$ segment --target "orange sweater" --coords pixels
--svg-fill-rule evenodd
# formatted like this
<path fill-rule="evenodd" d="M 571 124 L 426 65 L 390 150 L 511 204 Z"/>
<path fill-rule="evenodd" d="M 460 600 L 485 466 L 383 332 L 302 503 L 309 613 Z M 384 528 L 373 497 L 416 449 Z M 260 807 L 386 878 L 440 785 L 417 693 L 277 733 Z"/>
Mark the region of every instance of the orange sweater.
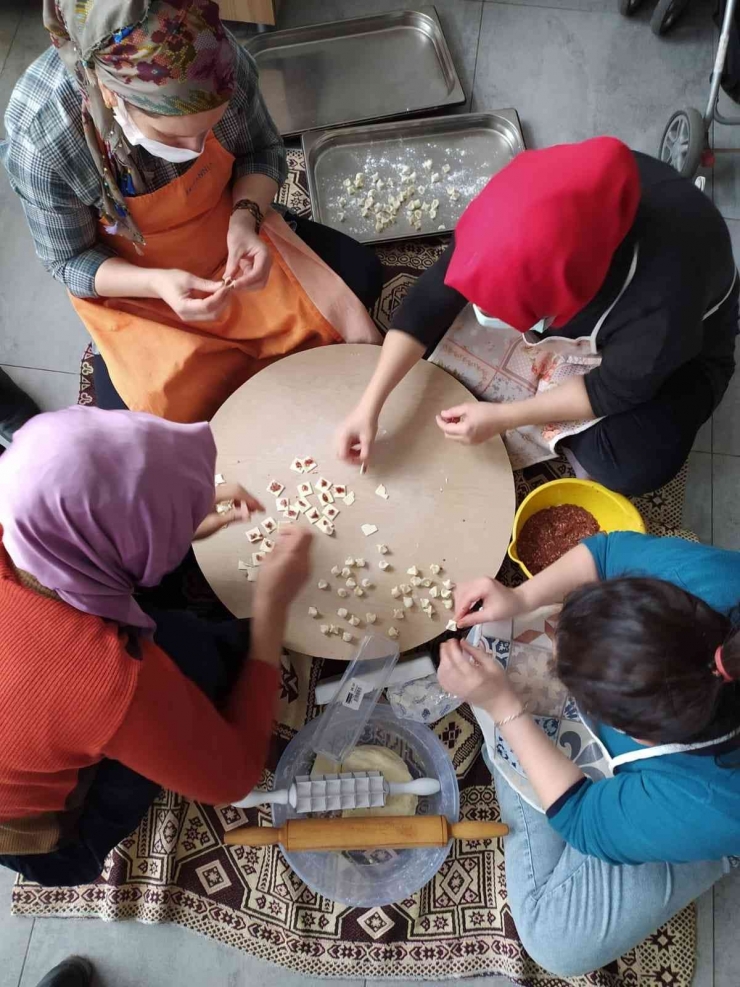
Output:
<path fill-rule="evenodd" d="M 77 610 L 62 601 L 48 598 L 22 585 L 3 546 L 0 527 L 0 853 L 38 853 L 53 850 L 75 807 L 84 800 L 79 773 L 106 757 L 115 759 L 155 782 L 191 798 L 214 804 L 228 803 L 244 796 L 258 781 L 267 755 L 279 670 L 260 662 L 247 661 L 226 709 L 220 713 L 198 687 L 181 672 L 167 654 L 149 640 L 138 638 L 129 651 L 129 636 L 115 624 Z"/>

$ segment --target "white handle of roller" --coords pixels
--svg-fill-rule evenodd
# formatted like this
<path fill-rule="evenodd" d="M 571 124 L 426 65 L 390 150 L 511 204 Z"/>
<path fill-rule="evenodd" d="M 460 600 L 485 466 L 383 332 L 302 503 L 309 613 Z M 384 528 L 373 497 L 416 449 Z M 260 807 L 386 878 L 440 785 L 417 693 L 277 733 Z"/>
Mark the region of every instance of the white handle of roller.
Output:
<path fill-rule="evenodd" d="M 408 782 L 387 782 L 388 796 L 407 794 L 420 796 L 424 796 L 436 794 L 440 791 L 440 783 L 437 779 L 429 778 L 421 778 Z"/>
<path fill-rule="evenodd" d="M 234 806 L 244 808 L 253 808 L 261 805 L 270 804 L 287 804 L 290 800 L 292 805 L 294 801 L 290 799 L 291 792 L 294 786 L 290 789 L 285 789 L 268 792 L 256 789 L 249 793 L 246 797 L 239 801 L 233 803 Z"/>

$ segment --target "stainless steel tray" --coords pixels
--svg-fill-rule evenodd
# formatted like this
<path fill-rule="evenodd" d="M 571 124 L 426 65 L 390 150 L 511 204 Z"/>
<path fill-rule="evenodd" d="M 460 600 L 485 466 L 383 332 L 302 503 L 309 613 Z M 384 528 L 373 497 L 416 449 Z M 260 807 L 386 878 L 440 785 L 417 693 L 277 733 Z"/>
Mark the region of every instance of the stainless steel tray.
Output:
<path fill-rule="evenodd" d="M 382 242 L 452 232 L 465 207 L 493 175 L 511 161 L 525 146 L 516 109 L 503 109 L 487 113 L 475 113 L 412 120 L 304 134 L 303 145 L 314 220 L 347 233 L 362 242 Z M 382 190 L 374 190 L 375 204 L 385 202 L 408 185 L 401 180 L 403 166 L 416 173 L 414 199 L 431 204 L 435 198 L 439 200 L 436 219 L 431 219 L 429 211 L 422 211 L 422 229 L 416 229 L 407 217 L 407 202 L 397 211 L 394 222 L 381 232 L 376 232 L 374 204 L 365 218 L 361 212 L 376 173 L 384 183 Z M 364 175 L 364 190 L 350 194 L 344 184 L 348 178 L 352 183 L 358 173 Z M 426 169 L 423 164 L 430 161 L 432 168 Z M 439 177 L 435 183 L 430 180 L 436 173 Z M 458 195 L 450 197 L 450 189 Z"/>
<path fill-rule="evenodd" d="M 299 134 L 306 131 L 422 112 L 463 103 L 465 98 L 434 6 L 425 6 L 417 10 L 404 10 L 258 35 L 245 42 L 245 47 L 255 57 L 260 73 L 260 86 L 273 119 L 283 135 Z"/>

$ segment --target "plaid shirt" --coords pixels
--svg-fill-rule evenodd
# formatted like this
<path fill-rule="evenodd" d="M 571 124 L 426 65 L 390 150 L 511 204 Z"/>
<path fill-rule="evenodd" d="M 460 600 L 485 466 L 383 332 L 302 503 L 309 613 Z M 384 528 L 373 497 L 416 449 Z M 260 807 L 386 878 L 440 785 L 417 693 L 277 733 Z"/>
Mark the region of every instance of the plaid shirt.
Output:
<path fill-rule="evenodd" d="M 5 116 L 7 140 L 0 142 L 0 156 L 8 172 L 13 190 L 19 194 L 37 254 L 48 271 L 78 297 L 95 297 L 95 275 L 100 265 L 116 253 L 97 240 L 101 199 L 99 178 L 89 154 L 82 129 L 80 92 L 54 48 L 50 48 L 29 67 L 15 86 Z M 259 91 L 257 68 L 248 53 L 236 41 L 237 89 L 223 117 L 213 131 L 217 139 L 234 157 L 233 180 L 252 173 L 265 174 L 281 185 L 286 175 L 286 151 Z M 176 165 L 155 157 L 138 146 L 132 150 L 149 193 L 158 190 L 185 172 L 193 162 Z"/>

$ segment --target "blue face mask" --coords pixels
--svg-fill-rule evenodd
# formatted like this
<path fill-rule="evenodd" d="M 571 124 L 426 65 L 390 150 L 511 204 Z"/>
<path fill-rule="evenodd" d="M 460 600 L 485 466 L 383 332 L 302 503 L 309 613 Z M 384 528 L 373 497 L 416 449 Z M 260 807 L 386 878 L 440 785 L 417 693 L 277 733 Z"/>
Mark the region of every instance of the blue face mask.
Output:
<path fill-rule="evenodd" d="M 474 303 L 473 307 L 478 323 L 487 328 L 506 328 L 508 329 L 513 328 L 501 320 L 487 314 Z M 552 323 L 553 317 L 547 317 L 542 319 L 533 326 L 528 331 L 542 334 Z"/>

